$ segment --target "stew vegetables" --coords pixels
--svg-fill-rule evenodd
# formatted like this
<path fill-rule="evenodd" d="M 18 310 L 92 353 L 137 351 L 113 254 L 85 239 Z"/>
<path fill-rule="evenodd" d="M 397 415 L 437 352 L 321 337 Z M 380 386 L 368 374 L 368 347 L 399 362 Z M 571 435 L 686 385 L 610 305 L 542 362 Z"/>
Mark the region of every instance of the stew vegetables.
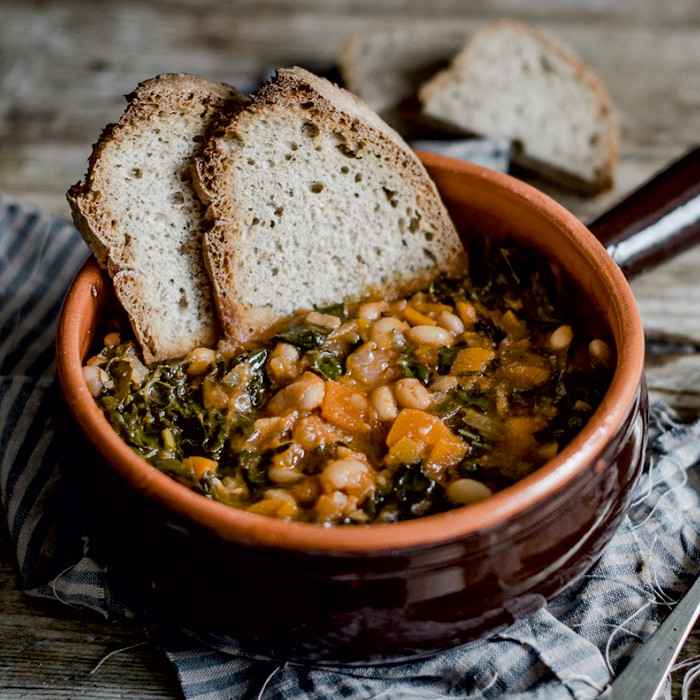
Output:
<path fill-rule="evenodd" d="M 103 350 L 89 359 L 83 371 L 90 390 L 118 434 L 141 456 L 170 476 L 213 499 L 257 514 L 329 525 L 390 522 L 423 516 L 478 501 L 526 476 L 557 454 L 588 420 L 609 385 L 615 360 L 611 345 L 595 329 L 595 323 L 571 310 L 575 290 L 567 288 L 558 269 L 536 254 L 512 245 L 478 240 L 470 247 L 470 275 L 460 280 L 441 279 L 406 300 L 347 303 L 294 315 L 256 346 L 241 349 L 222 339 L 215 348 L 196 348 L 183 359 L 145 367 L 135 344 L 124 331 L 108 333 Z"/>

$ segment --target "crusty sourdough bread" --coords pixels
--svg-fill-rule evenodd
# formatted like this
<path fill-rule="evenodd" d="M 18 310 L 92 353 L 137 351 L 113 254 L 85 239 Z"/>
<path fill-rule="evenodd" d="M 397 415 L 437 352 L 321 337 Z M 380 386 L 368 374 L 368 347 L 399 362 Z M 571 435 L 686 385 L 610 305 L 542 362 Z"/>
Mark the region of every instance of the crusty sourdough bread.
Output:
<path fill-rule="evenodd" d="M 516 161 L 570 187 L 589 193 L 605 190 L 612 185 L 617 157 L 618 130 L 613 106 L 603 86 L 593 72 L 567 48 L 545 33 L 520 21 L 505 19 L 488 25 L 473 35 L 448 68 L 437 75 L 420 89 L 420 98 L 426 115 L 469 132 L 488 137 L 508 137 L 515 143 L 514 156 Z"/>
<path fill-rule="evenodd" d="M 405 293 L 423 285 L 443 271 L 454 276 L 463 272 L 464 250 L 432 181 L 408 146 L 361 101 L 341 88 L 300 68 L 278 70 L 276 76 L 254 93 L 250 104 L 237 110 L 226 125 L 221 124 L 197 161 L 197 181 L 202 198 L 209 204 L 208 220 L 214 223 L 205 235 L 205 254 L 223 327 L 228 337 L 240 341 L 259 335 L 280 318 L 302 308 L 321 306 L 383 288 Z"/>
<path fill-rule="evenodd" d="M 447 31 L 429 27 L 422 24 L 401 24 L 388 28 L 358 32 L 346 38 L 342 45 L 339 57 L 339 68 L 346 87 L 371 107 L 386 122 L 406 137 L 414 132 L 420 133 L 423 126 L 420 122 L 420 103 L 417 96 L 419 87 L 441 69 L 445 68 L 464 44 L 467 34 L 464 30 Z"/>
<path fill-rule="evenodd" d="M 215 342 L 218 331 L 209 281 L 201 251 L 204 209 L 191 184 L 191 159 L 201 148 L 206 129 L 221 111 L 243 102 L 243 98 L 234 88 L 183 74 L 165 74 L 141 83 L 128 98 L 128 107 L 118 123 L 106 127 L 92 153 L 86 178 L 71 188 L 68 197 L 76 225 L 102 266 L 107 268 L 112 278 L 117 296 L 127 312 L 148 362 L 180 356 L 196 346 Z"/>

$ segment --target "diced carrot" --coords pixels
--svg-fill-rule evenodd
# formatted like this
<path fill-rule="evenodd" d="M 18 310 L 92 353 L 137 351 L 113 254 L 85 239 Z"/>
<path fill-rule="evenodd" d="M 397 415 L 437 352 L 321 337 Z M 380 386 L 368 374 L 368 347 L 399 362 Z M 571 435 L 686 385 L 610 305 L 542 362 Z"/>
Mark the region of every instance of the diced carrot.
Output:
<path fill-rule="evenodd" d="M 450 374 L 455 375 L 459 375 L 463 373 L 483 372 L 496 355 L 491 349 L 476 347 L 471 347 L 460 350 L 455 358 L 450 370 Z"/>
<path fill-rule="evenodd" d="M 445 430 L 449 431 L 438 417 L 421 410 L 407 408 L 400 411 L 391 428 L 385 442 L 389 448 L 404 436 L 416 441 L 432 445 Z"/>
<path fill-rule="evenodd" d="M 293 519 L 298 512 L 298 508 L 293 502 L 289 501 L 272 498 L 264 498 L 246 509 L 250 512 L 280 519 Z"/>
<path fill-rule="evenodd" d="M 474 323 L 478 317 L 475 307 L 470 302 L 464 301 L 458 301 L 456 304 L 456 310 L 460 318 L 464 324 L 465 328 L 469 329 L 473 327 Z"/>
<path fill-rule="evenodd" d="M 334 381 L 328 381 L 325 385 L 325 393 L 321 408 L 321 414 L 324 419 L 354 435 L 366 435 L 372 432 L 377 424 L 376 416 L 365 394 L 353 388 Z"/>
<path fill-rule="evenodd" d="M 501 317 L 499 325 L 506 330 L 512 333 L 518 331 L 520 331 L 523 327 L 523 325 L 516 315 L 512 310 L 507 310 Z"/>
<path fill-rule="evenodd" d="M 550 375 L 549 370 L 534 364 L 532 365 L 515 365 L 507 369 L 506 373 L 509 379 L 512 381 L 516 388 L 526 388 L 541 385 L 549 379 Z"/>
<path fill-rule="evenodd" d="M 209 458 L 198 456 L 184 458 L 183 463 L 186 467 L 191 468 L 194 476 L 198 481 L 205 477 L 206 472 L 215 472 L 218 466 L 218 462 Z"/>
<path fill-rule="evenodd" d="M 468 445 L 458 437 L 450 433 L 450 437 L 444 436 L 439 438 L 431 450 L 424 466 L 434 479 L 443 473 L 445 469 L 458 464 L 464 459 L 468 450 Z"/>
<path fill-rule="evenodd" d="M 432 326 L 436 325 L 436 321 L 423 313 L 409 306 L 405 309 L 404 314 L 405 319 L 412 325 L 428 325 Z"/>

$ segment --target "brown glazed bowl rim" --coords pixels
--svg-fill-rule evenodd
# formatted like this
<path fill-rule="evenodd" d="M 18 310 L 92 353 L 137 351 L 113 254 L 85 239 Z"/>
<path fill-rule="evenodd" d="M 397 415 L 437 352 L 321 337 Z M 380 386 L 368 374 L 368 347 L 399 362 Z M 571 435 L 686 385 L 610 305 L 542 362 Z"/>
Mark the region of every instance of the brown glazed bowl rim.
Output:
<path fill-rule="evenodd" d="M 505 191 L 535 208 L 566 236 L 574 240 L 606 292 L 617 327 L 611 329 L 617 341 L 617 364 L 611 385 L 602 402 L 586 426 L 557 456 L 527 477 L 484 501 L 438 514 L 399 523 L 328 527 L 307 523 L 283 521 L 237 509 L 209 499 L 170 478 L 136 455 L 114 431 L 92 397 L 83 378 L 81 350 L 85 341 L 79 331 L 94 302 L 94 288 L 103 274 L 93 257 L 89 259 L 78 274 L 67 295 L 60 317 L 57 338 L 57 370 L 67 403 L 80 426 L 108 463 L 135 491 L 195 525 L 202 527 L 229 541 L 301 552 L 312 552 L 368 554 L 433 545 L 462 538 L 472 533 L 494 527 L 544 502 L 587 468 L 595 464 L 609 441 L 625 423 L 643 376 L 644 344 L 643 329 L 632 292 L 623 274 L 594 236 L 570 213 L 543 193 L 510 176 L 472 164 L 435 154 L 419 153 L 421 160 L 427 167 L 478 178 L 489 187 Z"/>

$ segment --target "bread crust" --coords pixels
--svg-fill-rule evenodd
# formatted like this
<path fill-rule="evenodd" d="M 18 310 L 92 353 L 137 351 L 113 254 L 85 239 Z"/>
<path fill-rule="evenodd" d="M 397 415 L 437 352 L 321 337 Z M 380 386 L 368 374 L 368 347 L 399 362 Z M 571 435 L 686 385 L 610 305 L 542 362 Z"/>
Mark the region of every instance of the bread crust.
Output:
<path fill-rule="evenodd" d="M 613 185 L 619 150 L 619 131 L 615 108 L 604 86 L 595 73 L 571 50 L 547 32 L 517 19 L 505 18 L 491 23 L 472 35 L 450 66 L 439 73 L 421 87 L 419 98 L 424 107 L 439 94 L 456 82 L 492 35 L 508 29 L 530 35 L 554 54 L 570 65 L 577 79 L 593 93 L 598 104 L 599 118 L 602 128 L 604 146 L 604 159 L 597 178 L 591 181 L 579 177 L 575 174 L 555 167 L 548 163 L 530 157 L 526 152 L 516 149 L 512 155 L 515 162 L 525 168 L 539 173 L 545 177 L 584 194 L 593 194 L 607 190 Z M 437 120 L 437 115 L 428 112 L 428 116 Z"/>
<path fill-rule="evenodd" d="M 285 110 L 291 115 L 300 115 L 336 133 L 365 143 L 367 152 L 380 154 L 417 193 L 441 245 L 450 251 L 441 267 L 436 266 L 411 279 L 397 275 L 383 292 L 387 295 L 413 291 L 426 284 L 442 271 L 452 276 L 464 274 L 465 256 L 461 242 L 434 185 L 416 157 L 395 131 L 389 127 L 365 104 L 352 94 L 300 68 L 278 69 L 276 76 L 252 95 L 250 103 L 230 113 L 228 123 L 221 124 L 196 161 L 197 190 L 208 205 L 207 218 L 211 225 L 204 238 L 205 260 L 212 280 L 219 317 L 228 338 L 241 343 L 264 333 L 280 316 L 275 309 L 258 306 L 242 298 L 236 283 L 236 272 L 232 262 L 240 259 L 247 226 L 240 213 L 246 207 L 230 189 L 226 174 L 233 166 L 235 158 L 227 144 L 235 141 L 251 125 L 277 110 Z M 374 290 L 349 289 L 347 296 L 358 297 Z M 328 240 L 318 242 L 332 245 L 332 232 L 324 232 Z"/>
<path fill-rule="evenodd" d="M 88 161 L 88 170 L 84 179 L 69 189 L 67 196 L 75 224 L 102 267 L 107 269 L 113 281 L 116 293 L 128 315 L 147 362 L 181 356 L 197 345 L 212 345 L 219 333 L 208 281 L 201 257 L 201 242 L 190 242 L 186 249 L 171 251 L 173 256 L 189 256 L 192 268 L 201 271 L 199 278 L 192 282 L 202 318 L 192 327 L 183 328 L 176 317 L 169 319 L 167 335 L 157 329 L 154 322 L 155 313 L 163 313 L 157 302 L 144 293 L 145 285 L 154 281 L 145 279 L 136 253 L 131 253 L 129 239 L 139 236 L 138 226 L 118 219 L 114 212 L 116 191 L 123 183 L 125 174 L 114 169 L 112 161 L 115 151 L 129 148 L 128 136 L 157 133 L 154 121 L 172 113 L 172 120 L 186 120 L 187 128 L 191 128 L 193 139 L 202 140 L 205 129 L 222 112 L 244 102 L 245 98 L 233 87 L 184 74 L 163 74 L 142 82 L 127 98 L 127 108 L 118 122 L 106 126 L 95 145 Z M 192 148 L 199 150 L 199 144 L 192 142 Z M 191 183 L 183 182 L 182 187 L 191 187 Z"/>

